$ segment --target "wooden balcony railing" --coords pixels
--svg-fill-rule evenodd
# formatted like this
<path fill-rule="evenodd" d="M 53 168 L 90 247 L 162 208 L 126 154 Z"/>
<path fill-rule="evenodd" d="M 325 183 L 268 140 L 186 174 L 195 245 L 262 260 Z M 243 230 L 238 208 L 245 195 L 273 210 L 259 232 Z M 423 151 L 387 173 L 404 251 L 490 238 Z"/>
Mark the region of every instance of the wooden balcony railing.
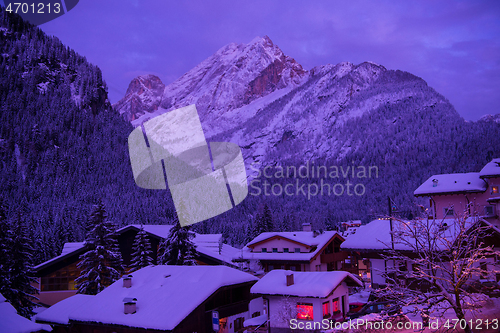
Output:
<path fill-rule="evenodd" d="M 342 261 L 348 258 L 348 253 L 346 252 L 341 252 L 343 251 L 339 252 L 326 254 L 322 254 L 320 255 L 320 259 L 321 263 L 329 263 L 337 261 Z"/>

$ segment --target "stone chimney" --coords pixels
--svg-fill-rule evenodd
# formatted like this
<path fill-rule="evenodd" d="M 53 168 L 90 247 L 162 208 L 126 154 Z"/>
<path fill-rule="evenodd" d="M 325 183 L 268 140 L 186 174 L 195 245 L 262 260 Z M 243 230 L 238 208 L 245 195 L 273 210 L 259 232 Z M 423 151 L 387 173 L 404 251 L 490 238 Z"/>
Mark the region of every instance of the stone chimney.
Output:
<path fill-rule="evenodd" d="M 123 299 L 124 305 L 124 314 L 134 314 L 136 311 L 136 305 L 137 299 L 135 298 L 131 298 L 127 297 Z"/>
<path fill-rule="evenodd" d="M 286 277 L 286 286 L 290 286 L 294 284 L 294 276 L 292 272 L 291 274 L 287 274 Z"/>
<path fill-rule="evenodd" d="M 310 223 L 308 222 L 304 222 L 302 225 L 303 231 L 307 231 L 308 232 L 312 231 L 312 228 Z"/>
<path fill-rule="evenodd" d="M 130 288 L 132 285 L 132 275 L 129 275 L 123 278 L 123 287 L 126 288 Z"/>

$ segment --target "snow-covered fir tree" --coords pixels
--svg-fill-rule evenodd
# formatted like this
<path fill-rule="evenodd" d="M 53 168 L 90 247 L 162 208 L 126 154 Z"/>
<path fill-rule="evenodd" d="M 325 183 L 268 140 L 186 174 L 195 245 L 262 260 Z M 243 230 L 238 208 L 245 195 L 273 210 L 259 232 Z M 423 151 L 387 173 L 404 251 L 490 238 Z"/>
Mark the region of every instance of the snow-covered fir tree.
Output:
<path fill-rule="evenodd" d="M 131 264 L 131 271 L 135 271 L 153 264 L 151 246 L 146 232 L 141 225 L 141 230 L 137 234 L 134 240 L 132 257 Z"/>
<path fill-rule="evenodd" d="M 10 243 L 8 238 L 6 240 L 9 247 L 6 252 L 7 256 L 3 269 L 5 276 L 2 276 L 2 294 L 14 307 L 19 315 L 29 318 L 34 315 L 33 309 L 35 306 L 34 300 L 38 300 L 34 295 L 38 293 L 38 289 L 32 286 L 32 282 L 36 282 L 32 269 L 32 259 L 33 251 L 31 239 L 19 213 L 18 213 L 14 221 L 11 225 L 11 230 L 7 234 L 10 239 Z"/>
<path fill-rule="evenodd" d="M 6 215 L 6 210 L 3 204 L 4 203 L 0 203 L 0 294 L 4 294 L 6 289 L 9 287 L 10 280 L 9 271 L 9 267 L 11 266 L 10 257 L 10 251 L 12 243 L 12 230 L 10 229 L 10 225 Z"/>
<path fill-rule="evenodd" d="M 119 279 L 124 270 L 122 264 L 122 260 L 117 241 L 113 236 L 115 229 L 114 224 L 107 219 L 107 214 L 101 198 L 95 206 L 89 220 L 92 229 L 88 233 L 85 241 L 85 245 L 88 250 L 80 256 L 80 262 L 77 266 L 82 270 L 79 277 L 75 280 L 78 288 L 78 293 L 85 294 L 94 295 L 98 293 L 118 279 Z"/>
<path fill-rule="evenodd" d="M 274 226 L 273 219 L 271 212 L 267 204 L 264 204 L 263 211 L 257 214 L 254 224 L 252 234 L 253 238 L 259 235 L 264 232 L 269 232 L 274 230 Z"/>
<path fill-rule="evenodd" d="M 171 229 L 168 238 L 164 239 L 160 244 L 159 251 L 158 264 L 169 265 L 196 265 L 196 247 L 192 241 L 195 235 L 190 229 L 190 227 L 181 227 L 177 218 L 174 225 Z"/>

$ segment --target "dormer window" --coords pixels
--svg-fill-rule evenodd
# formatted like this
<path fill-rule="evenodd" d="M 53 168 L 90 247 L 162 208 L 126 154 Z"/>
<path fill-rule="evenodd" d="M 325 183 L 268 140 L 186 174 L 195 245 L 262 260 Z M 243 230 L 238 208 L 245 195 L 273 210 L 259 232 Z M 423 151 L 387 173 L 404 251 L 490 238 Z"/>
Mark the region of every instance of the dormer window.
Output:
<path fill-rule="evenodd" d="M 261 248 L 261 250 L 264 254 L 265 253 L 267 252 L 267 248 Z"/>
<path fill-rule="evenodd" d="M 284 248 L 283 251 L 285 253 L 289 253 L 289 248 Z"/>
<path fill-rule="evenodd" d="M 491 193 L 492 194 L 499 194 L 499 186 L 492 186 Z"/>
<path fill-rule="evenodd" d="M 277 248 L 273 248 L 272 251 L 273 253 L 277 253 L 278 251 L 278 249 Z"/>

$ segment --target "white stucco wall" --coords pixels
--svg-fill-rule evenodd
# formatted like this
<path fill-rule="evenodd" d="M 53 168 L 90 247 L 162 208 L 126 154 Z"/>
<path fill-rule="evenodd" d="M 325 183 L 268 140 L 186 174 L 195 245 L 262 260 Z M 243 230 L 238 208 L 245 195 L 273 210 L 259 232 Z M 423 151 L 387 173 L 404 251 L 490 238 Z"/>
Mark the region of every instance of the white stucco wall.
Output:
<path fill-rule="evenodd" d="M 322 304 L 327 301 L 330 302 L 330 311 L 332 311 L 332 300 L 339 298 L 339 307 L 342 307 L 342 296 L 345 296 L 344 307 L 340 312 L 345 315 L 348 311 L 349 307 L 348 288 L 346 284 L 342 283 L 334 292 L 333 294 L 325 298 L 303 297 L 269 296 L 265 296 L 265 298 L 269 299 L 269 315 L 271 327 L 284 328 L 290 328 L 290 319 L 296 319 L 296 308 L 298 303 L 311 303 L 313 306 L 313 322 L 319 322 L 323 321 Z M 297 320 L 297 322 L 311 322 L 306 320 Z"/>

